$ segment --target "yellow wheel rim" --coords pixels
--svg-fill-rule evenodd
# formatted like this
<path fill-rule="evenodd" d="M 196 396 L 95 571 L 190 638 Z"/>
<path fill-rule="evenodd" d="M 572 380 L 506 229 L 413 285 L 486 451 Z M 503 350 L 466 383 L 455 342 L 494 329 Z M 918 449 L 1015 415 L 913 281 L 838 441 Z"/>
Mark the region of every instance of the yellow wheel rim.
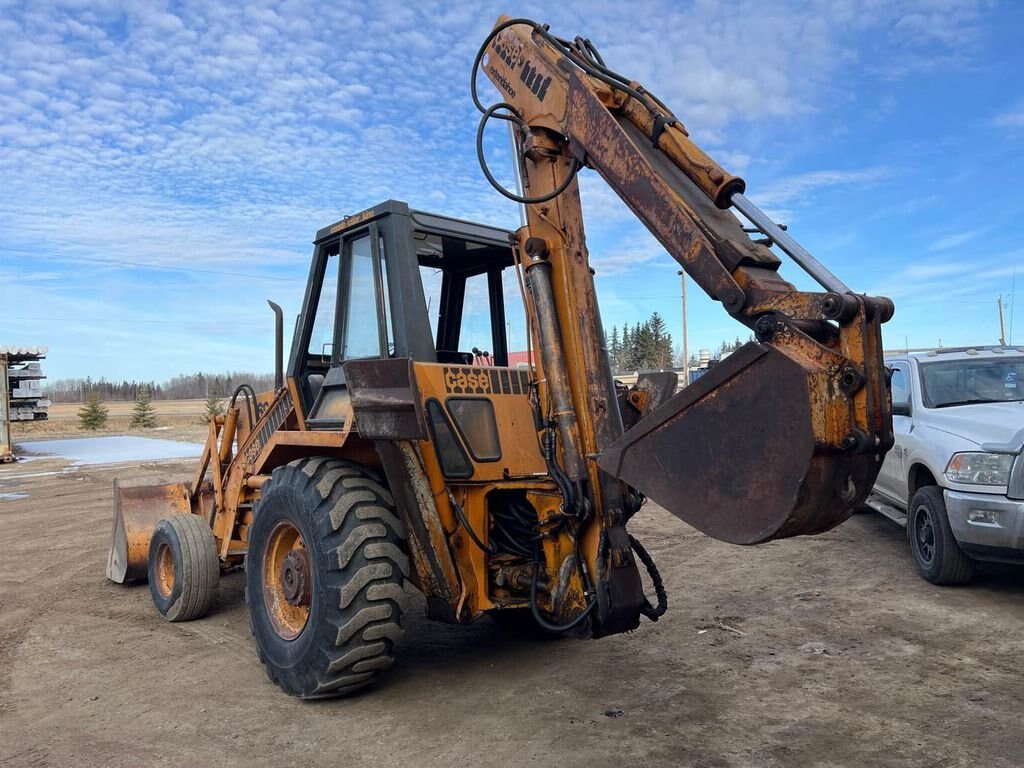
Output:
<path fill-rule="evenodd" d="M 277 634 L 284 639 L 293 640 L 301 634 L 308 622 L 312 589 L 312 572 L 302 536 L 296 527 L 288 521 L 281 521 L 271 531 L 263 562 L 262 575 L 264 599 L 267 613 Z"/>
<path fill-rule="evenodd" d="M 167 542 L 161 542 L 158 546 L 156 561 L 156 583 L 157 589 L 160 595 L 165 598 L 169 598 L 173 591 L 175 583 L 174 561 L 173 554 L 169 545 Z"/>

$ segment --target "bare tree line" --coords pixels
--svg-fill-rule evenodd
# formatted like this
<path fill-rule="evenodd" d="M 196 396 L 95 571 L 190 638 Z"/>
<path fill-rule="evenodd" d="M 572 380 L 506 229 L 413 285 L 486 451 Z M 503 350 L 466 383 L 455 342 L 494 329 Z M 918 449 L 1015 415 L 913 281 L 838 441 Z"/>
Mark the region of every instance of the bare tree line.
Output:
<path fill-rule="evenodd" d="M 126 380 L 118 381 L 109 381 L 104 378 L 95 380 L 90 377 L 61 379 L 47 382 L 44 391 L 47 398 L 56 403 L 81 402 L 91 393 L 96 392 L 102 401 L 135 401 L 143 388 L 148 388 L 154 400 L 203 399 L 213 396 L 227 397 L 242 383 L 250 384 L 257 392 L 273 389 L 273 373 L 228 372 L 221 374 L 198 373 L 178 375 L 164 382 Z"/>

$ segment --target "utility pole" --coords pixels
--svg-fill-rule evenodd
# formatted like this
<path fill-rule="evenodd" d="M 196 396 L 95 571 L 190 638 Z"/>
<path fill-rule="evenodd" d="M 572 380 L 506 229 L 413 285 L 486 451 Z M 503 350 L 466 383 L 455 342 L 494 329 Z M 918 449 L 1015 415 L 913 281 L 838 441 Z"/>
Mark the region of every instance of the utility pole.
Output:
<path fill-rule="evenodd" d="M 1012 276 L 1010 306 L 1009 342 L 1012 346 L 1013 323 L 1015 300 L 1015 283 L 1016 267 L 1013 268 Z"/>
<path fill-rule="evenodd" d="M 1005 328 L 1004 327 L 1003 314 L 1002 295 L 999 295 L 998 302 L 1000 329 L 1000 346 L 1006 346 Z"/>
<path fill-rule="evenodd" d="M 688 386 L 689 382 L 689 362 L 688 349 L 687 326 L 687 318 L 686 275 L 682 269 L 676 273 L 681 277 L 682 295 L 682 346 L 684 377 L 683 387 Z"/>

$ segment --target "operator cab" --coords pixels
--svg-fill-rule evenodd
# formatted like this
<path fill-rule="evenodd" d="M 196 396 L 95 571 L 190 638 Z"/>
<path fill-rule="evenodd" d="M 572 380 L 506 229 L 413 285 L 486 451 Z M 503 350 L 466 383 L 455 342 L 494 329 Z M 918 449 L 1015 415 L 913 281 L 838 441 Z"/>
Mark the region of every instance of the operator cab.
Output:
<path fill-rule="evenodd" d="M 508 230 L 409 209 L 405 202 L 389 201 L 318 231 L 302 311 L 297 319 L 288 371 L 298 384 L 302 411 L 310 428 L 337 428 L 346 409 L 347 393 L 342 363 L 356 359 L 407 358 L 422 362 L 485 366 L 508 366 L 510 338 L 517 349 L 525 349 L 527 328 Z"/>

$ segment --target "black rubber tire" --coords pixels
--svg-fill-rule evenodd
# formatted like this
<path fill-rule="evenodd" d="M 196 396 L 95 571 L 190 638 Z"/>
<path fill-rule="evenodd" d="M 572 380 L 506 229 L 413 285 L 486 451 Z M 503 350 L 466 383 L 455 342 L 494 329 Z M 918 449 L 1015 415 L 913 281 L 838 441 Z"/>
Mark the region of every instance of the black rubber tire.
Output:
<path fill-rule="evenodd" d="M 322 457 L 301 459 L 275 469 L 262 489 L 249 533 L 246 563 L 246 598 L 258 655 L 270 679 L 291 695 L 307 699 L 349 695 L 373 683 L 380 671 L 392 666 L 395 645 L 402 633 L 403 584 L 409 573 L 409 562 L 404 550 L 404 529 L 396 514 L 392 498 L 375 472 L 355 463 Z M 263 586 L 263 562 L 273 529 L 284 520 L 299 530 L 308 555 L 312 580 L 310 609 L 306 623 L 296 638 L 287 640 L 276 631 L 267 611 Z"/>
<path fill-rule="evenodd" d="M 936 486 L 927 486 L 918 490 L 911 500 L 907 524 L 907 533 L 915 566 L 922 577 L 935 585 L 963 585 L 970 582 L 974 573 L 975 562 L 961 550 L 952 532 L 948 519 L 942 489 Z"/>
<path fill-rule="evenodd" d="M 168 620 L 174 622 L 188 621 L 204 617 L 212 606 L 216 597 L 220 568 L 215 539 L 207 522 L 197 515 L 181 514 L 162 519 L 155 528 L 150 542 L 147 572 L 151 595 L 158 612 Z M 166 593 L 161 590 L 158 572 L 160 553 L 163 548 L 173 562 L 173 587 Z"/>

